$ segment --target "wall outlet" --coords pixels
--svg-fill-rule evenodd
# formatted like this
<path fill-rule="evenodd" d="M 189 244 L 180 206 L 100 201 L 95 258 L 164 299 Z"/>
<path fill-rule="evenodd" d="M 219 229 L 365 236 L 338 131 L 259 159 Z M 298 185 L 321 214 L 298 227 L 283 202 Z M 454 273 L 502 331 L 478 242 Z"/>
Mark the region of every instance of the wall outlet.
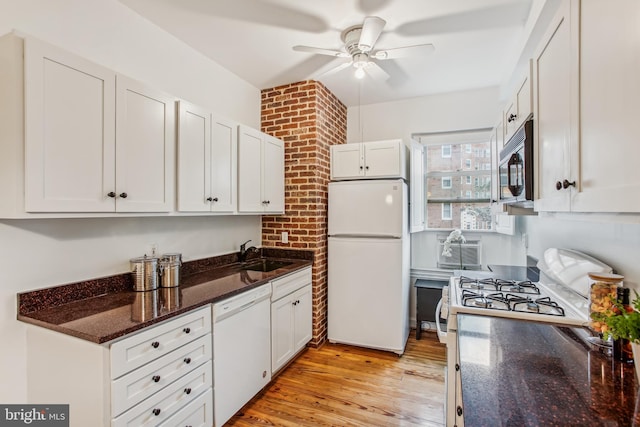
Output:
<path fill-rule="evenodd" d="M 284 231 L 281 234 L 281 242 L 284 243 L 288 243 L 288 232 Z"/>
<path fill-rule="evenodd" d="M 528 248 L 529 241 L 527 233 L 523 233 L 521 236 L 522 243 L 525 249 Z"/>

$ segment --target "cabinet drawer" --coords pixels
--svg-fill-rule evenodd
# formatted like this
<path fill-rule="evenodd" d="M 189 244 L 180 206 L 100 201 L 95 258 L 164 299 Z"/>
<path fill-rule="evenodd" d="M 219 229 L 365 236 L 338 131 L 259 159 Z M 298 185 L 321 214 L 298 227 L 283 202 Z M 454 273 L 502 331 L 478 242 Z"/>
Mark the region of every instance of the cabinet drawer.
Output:
<path fill-rule="evenodd" d="M 203 394 L 199 396 L 172 416 L 166 421 L 160 425 L 160 427 L 179 426 L 202 427 L 209 427 L 213 425 L 213 418 L 212 389 L 209 389 Z"/>
<path fill-rule="evenodd" d="M 145 399 L 161 390 L 165 387 L 183 376 L 200 365 L 210 360 L 212 355 L 211 346 L 211 337 L 206 335 L 136 370 L 113 381 L 111 385 L 112 407 L 112 416 L 115 417 Z"/>
<path fill-rule="evenodd" d="M 310 266 L 302 270 L 272 281 L 272 301 L 276 301 L 281 298 L 302 287 L 311 283 L 312 279 L 312 270 Z"/>
<path fill-rule="evenodd" d="M 209 305 L 203 308 L 154 327 L 149 328 L 131 337 L 126 338 L 111 345 L 111 378 L 115 379 L 178 348 L 200 336 L 211 332 L 211 309 Z"/>
<path fill-rule="evenodd" d="M 112 424 L 113 427 L 136 427 L 155 426 L 166 421 L 175 413 L 194 400 L 201 394 L 207 390 L 211 390 L 212 382 L 212 367 L 210 362 L 207 362 L 159 392 L 118 417 L 113 419 Z"/>

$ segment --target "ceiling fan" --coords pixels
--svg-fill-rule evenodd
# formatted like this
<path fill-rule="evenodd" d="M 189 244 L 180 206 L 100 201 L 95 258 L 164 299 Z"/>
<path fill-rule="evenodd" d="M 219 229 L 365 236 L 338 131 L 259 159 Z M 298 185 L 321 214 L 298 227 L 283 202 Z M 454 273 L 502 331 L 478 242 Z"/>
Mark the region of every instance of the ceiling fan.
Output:
<path fill-rule="evenodd" d="M 424 44 L 380 50 L 373 50 L 376 42 L 383 31 L 386 21 L 376 16 L 365 17 L 363 24 L 350 27 L 342 32 L 341 38 L 344 43 L 344 50 L 337 50 L 298 45 L 293 47 L 293 51 L 305 52 L 342 58 L 351 58 L 349 62 L 345 62 L 319 75 L 331 74 L 351 66 L 355 67 L 355 74 L 356 78 L 362 78 L 368 73 L 375 78 L 387 80 L 390 76 L 374 61 L 393 59 L 409 56 L 422 55 L 432 52 L 435 47 L 431 44 Z"/>

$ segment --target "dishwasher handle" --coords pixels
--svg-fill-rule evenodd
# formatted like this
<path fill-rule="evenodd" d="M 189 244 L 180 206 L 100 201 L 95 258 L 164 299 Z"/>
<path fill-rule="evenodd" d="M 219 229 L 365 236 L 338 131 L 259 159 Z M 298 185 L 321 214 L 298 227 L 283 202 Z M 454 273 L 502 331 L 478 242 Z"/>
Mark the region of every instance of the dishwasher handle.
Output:
<path fill-rule="evenodd" d="M 233 315 L 249 309 L 257 303 L 269 298 L 271 294 L 271 290 L 270 285 L 266 285 L 255 290 L 249 291 L 245 294 L 232 299 L 220 302 L 213 305 L 213 313 L 214 323 L 219 322 Z"/>

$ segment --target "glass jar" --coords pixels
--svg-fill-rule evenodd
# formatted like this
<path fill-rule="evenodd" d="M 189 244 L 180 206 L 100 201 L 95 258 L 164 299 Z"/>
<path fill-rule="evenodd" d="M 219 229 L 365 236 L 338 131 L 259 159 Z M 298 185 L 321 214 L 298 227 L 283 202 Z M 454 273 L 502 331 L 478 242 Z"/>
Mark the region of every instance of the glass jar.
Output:
<path fill-rule="evenodd" d="M 590 281 L 589 306 L 589 312 L 591 321 L 590 326 L 594 332 L 601 334 L 607 330 L 607 326 L 602 322 L 593 319 L 592 314 L 597 313 L 605 313 L 612 309 L 613 304 L 617 297 L 617 288 L 621 286 L 624 276 L 610 273 L 588 273 Z"/>

